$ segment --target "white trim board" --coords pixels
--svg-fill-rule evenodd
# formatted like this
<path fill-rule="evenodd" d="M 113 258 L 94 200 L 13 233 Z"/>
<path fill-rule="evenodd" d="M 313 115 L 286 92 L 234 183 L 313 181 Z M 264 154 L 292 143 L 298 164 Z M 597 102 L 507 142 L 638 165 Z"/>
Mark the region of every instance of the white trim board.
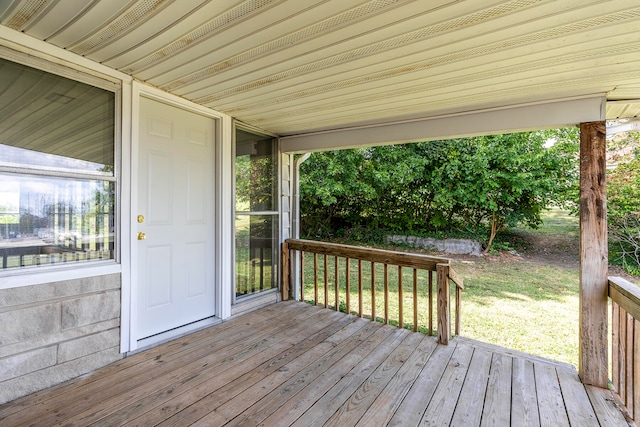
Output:
<path fill-rule="evenodd" d="M 605 120 L 606 99 L 604 95 L 594 95 L 588 97 L 559 100 L 456 114 L 397 122 L 341 129 L 282 137 L 281 142 L 281 151 L 291 153 L 314 152 L 358 147 L 454 138 L 525 131 L 546 128 L 557 128 L 570 126 L 585 122 Z"/>

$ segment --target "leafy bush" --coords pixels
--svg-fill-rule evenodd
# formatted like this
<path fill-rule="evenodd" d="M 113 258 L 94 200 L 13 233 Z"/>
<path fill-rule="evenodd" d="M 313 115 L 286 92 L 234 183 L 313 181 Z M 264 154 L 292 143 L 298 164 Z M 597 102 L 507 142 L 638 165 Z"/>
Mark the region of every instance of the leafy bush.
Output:
<path fill-rule="evenodd" d="M 461 233 L 476 235 L 489 229 L 488 247 L 502 228 L 522 223 L 535 227 L 540 224 L 540 213 L 551 203 L 559 205 L 567 203 L 575 193 L 577 178 L 576 160 L 577 133 L 573 128 L 552 133 L 548 131 L 499 135 L 317 153 L 303 164 L 301 170 L 301 232 L 312 238 L 333 237 L 338 230 L 384 230 L 422 235 Z M 552 136 L 559 142 L 547 149 L 545 144 Z"/>
<path fill-rule="evenodd" d="M 607 195 L 611 261 L 614 264 L 620 265 L 631 274 L 640 274 L 640 159 L 635 159 L 629 162 L 621 164 L 608 174 Z"/>

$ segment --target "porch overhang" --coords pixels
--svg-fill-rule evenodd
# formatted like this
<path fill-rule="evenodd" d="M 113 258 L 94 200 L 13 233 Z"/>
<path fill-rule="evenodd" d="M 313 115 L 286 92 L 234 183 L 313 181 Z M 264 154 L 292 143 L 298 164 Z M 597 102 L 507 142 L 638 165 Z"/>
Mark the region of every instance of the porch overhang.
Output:
<path fill-rule="evenodd" d="M 388 142 L 521 130 L 539 126 L 563 125 L 603 119 L 602 102 L 606 101 L 606 119 L 637 117 L 640 110 L 640 43 L 636 40 L 640 25 L 640 6 L 624 0 L 568 2 L 540 0 L 453 1 L 365 0 L 327 1 L 202 1 L 180 2 L 176 0 L 87 2 L 74 3 L 15 0 L 0 4 L 0 38 L 3 44 L 29 40 L 49 47 L 79 63 L 92 62 L 277 135 L 293 137 L 285 142 L 287 152 L 321 148 L 319 132 L 339 130 L 330 137 L 351 136 L 342 130 L 353 129 L 358 139 L 330 146 L 367 145 Z M 586 118 L 583 114 L 584 98 L 600 98 Z M 539 114 L 556 116 L 549 120 L 535 120 Z M 535 111 L 529 121 L 525 115 L 525 111 Z M 500 115 L 512 118 L 492 120 Z"/>

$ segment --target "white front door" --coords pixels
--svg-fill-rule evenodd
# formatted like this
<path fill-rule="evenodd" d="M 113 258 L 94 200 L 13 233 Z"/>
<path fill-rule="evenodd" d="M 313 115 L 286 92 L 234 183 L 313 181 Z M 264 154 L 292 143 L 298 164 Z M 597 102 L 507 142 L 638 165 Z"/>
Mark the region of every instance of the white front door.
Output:
<path fill-rule="evenodd" d="M 137 225 L 138 276 L 137 281 L 137 338 L 142 339 L 205 319 L 215 315 L 214 284 L 214 169 L 215 119 L 154 100 L 140 97 L 140 123 L 138 156 Z"/>

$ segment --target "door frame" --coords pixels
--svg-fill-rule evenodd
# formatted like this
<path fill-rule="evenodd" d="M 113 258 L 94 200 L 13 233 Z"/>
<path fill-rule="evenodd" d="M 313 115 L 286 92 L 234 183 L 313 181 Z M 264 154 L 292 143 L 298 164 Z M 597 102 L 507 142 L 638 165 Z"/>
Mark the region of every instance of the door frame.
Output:
<path fill-rule="evenodd" d="M 216 318 L 224 319 L 230 316 L 232 295 L 230 287 L 223 284 L 232 282 L 232 250 L 221 250 L 221 248 L 233 248 L 233 217 L 231 213 L 233 209 L 232 140 L 232 122 L 231 117 L 136 81 L 132 84 L 131 109 L 131 153 L 122 153 L 128 157 L 128 179 L 123 179 L 123 183 L 128 181 L 130 190 L 129 209 L 127 213 L 123 212 L 122 222 L 127 224 L 128 236 L 123 236 L 123 246 L 127 246 L 129 257 L 129 266 L 122 281 L 121 352 L 125 353 L 139 350 L 137 319 L 138 288 L 137 284 L 138 264 L 138 254 L 136 248 L 137 238 L 135 232 L 137 226 L 136 219 L 139 178 L 137 172 L 139 146 L 138 142 L 140 126 L 140 97 L 148 98 L 211 118 L 216 121 L 214 172 L 215 177 L 214 214 L 215 235 L 214 240 L 214 261 L 216 266 L 214 272 L 216 308 Z M 168 339 L 191 331 L 178 328 L 162 339 Z M 196 323 L 192 329 L 203 326 Z"/>

